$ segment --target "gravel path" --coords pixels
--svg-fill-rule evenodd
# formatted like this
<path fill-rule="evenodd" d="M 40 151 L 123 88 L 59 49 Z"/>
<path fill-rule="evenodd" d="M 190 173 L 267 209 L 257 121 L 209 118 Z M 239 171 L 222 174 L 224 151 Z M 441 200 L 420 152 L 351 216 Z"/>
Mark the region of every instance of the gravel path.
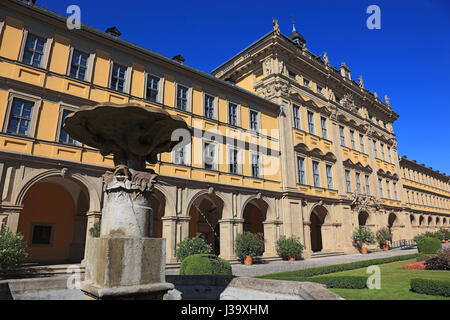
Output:
<path fill-rule="evenodd" d="M 238 264 L 232 265 L 233 276 L 248 277 L 286 271 L 290 271 L 304 269 L 308 268 L 338 264 L 351 263 L 349 262 L 368 260 L 388 257 L 408 254 L 417 253 L 417 249 L 411 249 L 407 250 L 395 250 L 374 252 L 369 254 L 352 254 L 309 259 L 305 260 L 291 261 L 269 261 L 263 264 L 246 265 Z M 165 274 L 179 275 L 179 270 L 177 269 L 167 269 Z"/>

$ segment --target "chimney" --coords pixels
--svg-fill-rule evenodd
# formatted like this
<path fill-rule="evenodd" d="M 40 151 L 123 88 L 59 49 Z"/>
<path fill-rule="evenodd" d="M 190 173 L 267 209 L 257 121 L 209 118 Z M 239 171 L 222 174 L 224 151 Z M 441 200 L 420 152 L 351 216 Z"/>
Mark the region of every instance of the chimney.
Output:
<path fill-rule="evenodd" d="M 105 32 L 115 37 L 120 37 L 121 34 L 119 30 L 114 26 L 115 27 L 111 27 L 107 29 L 106 30 Z"/>
<path fill-rule="evenodd" d="M 172 60 L 176 61 L 181 64 L 183 64 L 185 60 L 183 56 L 180 54 L 177 55 L 172 58 Z"/>

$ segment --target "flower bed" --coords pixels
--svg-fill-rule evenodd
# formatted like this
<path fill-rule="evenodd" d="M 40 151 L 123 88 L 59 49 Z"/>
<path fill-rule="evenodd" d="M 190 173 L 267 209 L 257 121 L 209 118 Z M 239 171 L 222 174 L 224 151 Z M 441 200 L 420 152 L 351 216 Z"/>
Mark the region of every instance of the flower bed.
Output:
<path fill-rule="evenodd" d="M 410 269 L 425 270 L 425 261 L 419 261 L 421 262 L 417 262 L 405 265 L 402 266 L 402 269 Z"/>

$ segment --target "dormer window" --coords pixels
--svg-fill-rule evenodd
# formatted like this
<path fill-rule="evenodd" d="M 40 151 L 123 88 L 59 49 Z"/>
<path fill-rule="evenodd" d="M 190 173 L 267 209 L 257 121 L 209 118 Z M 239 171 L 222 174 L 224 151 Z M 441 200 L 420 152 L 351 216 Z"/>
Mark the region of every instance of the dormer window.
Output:
<path fill-rule="evenodd" d="M 291 71 L 288 71 L 289 75 L 289 77 L 295 80 L 297 76 L 297 74 Z"/>

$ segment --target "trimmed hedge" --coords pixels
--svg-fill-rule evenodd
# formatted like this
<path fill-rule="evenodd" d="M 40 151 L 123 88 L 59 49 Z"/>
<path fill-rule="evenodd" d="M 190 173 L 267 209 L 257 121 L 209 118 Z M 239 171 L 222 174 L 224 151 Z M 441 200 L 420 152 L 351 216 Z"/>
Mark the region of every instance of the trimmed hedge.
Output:
<path fill-rule="evenodd" d="M 436 238 L 435 238 L 427 237 L 429 238 L 424 238 L 418 241 L 417 246 L 418 251 L 419 253 L 428 254 L 435 254 L 438 250 L 442 249 L 442 245 L 440 240 Z"/>
<path fill-rule="evenodd" d="M 344 264 L 333 265 L 292 271 L 270 274 L 262 276 L 258 276 L 258 278 L 266 278 L 270 279 L 279 276 L 307 277 L 338 272 L 342 271 L 351 270 L 367 267 L 371 265 L 375 265 L 382 264 L 399 261 L 407 260 L 416 258 L 417 254 L 407 254 L 409 255 L 404 255 L 385 258 L 374 259 L 370 260 L 360 261 Z"/>
<path fill-rule="evenodd" d="M 280 280 L 298 281 L 303 282 L 305 281 L 310 282 L 314 282 L 324 284 L 329 288 L 355 289 L 363 289 L 367 287 L 367 281 L 368 277 L 358 276 L 330 276 L 310 277 L 306 277 L 302 278 L 290 276 L 284 277 L 277 277 L 271 279 Z"/>
<path fill-rule="evenodd" d="M 439 296 L 450 297 L 450 281 L 431 280 L 418 278 L 413 278 L 410 282 L 411 291 L 422 294 L 434 295 Z"/>
<path fill-rule="evenodd" d="M 425 261 L 435 256 L 435 254 L 418 254 L 417 258 L 416 256 L 416 260 L 417 262 L 424 261 Z"/>
<path fill-rule="evenodd" d="M 232 270 L 231 265 L 228 261 L 218 257 L 212 254 L 195 254 L 185 258 L 182 262 L 180 266 L 179 275 L 215 275 L 219 274 L 226 275 L 232 275 Z"/>

